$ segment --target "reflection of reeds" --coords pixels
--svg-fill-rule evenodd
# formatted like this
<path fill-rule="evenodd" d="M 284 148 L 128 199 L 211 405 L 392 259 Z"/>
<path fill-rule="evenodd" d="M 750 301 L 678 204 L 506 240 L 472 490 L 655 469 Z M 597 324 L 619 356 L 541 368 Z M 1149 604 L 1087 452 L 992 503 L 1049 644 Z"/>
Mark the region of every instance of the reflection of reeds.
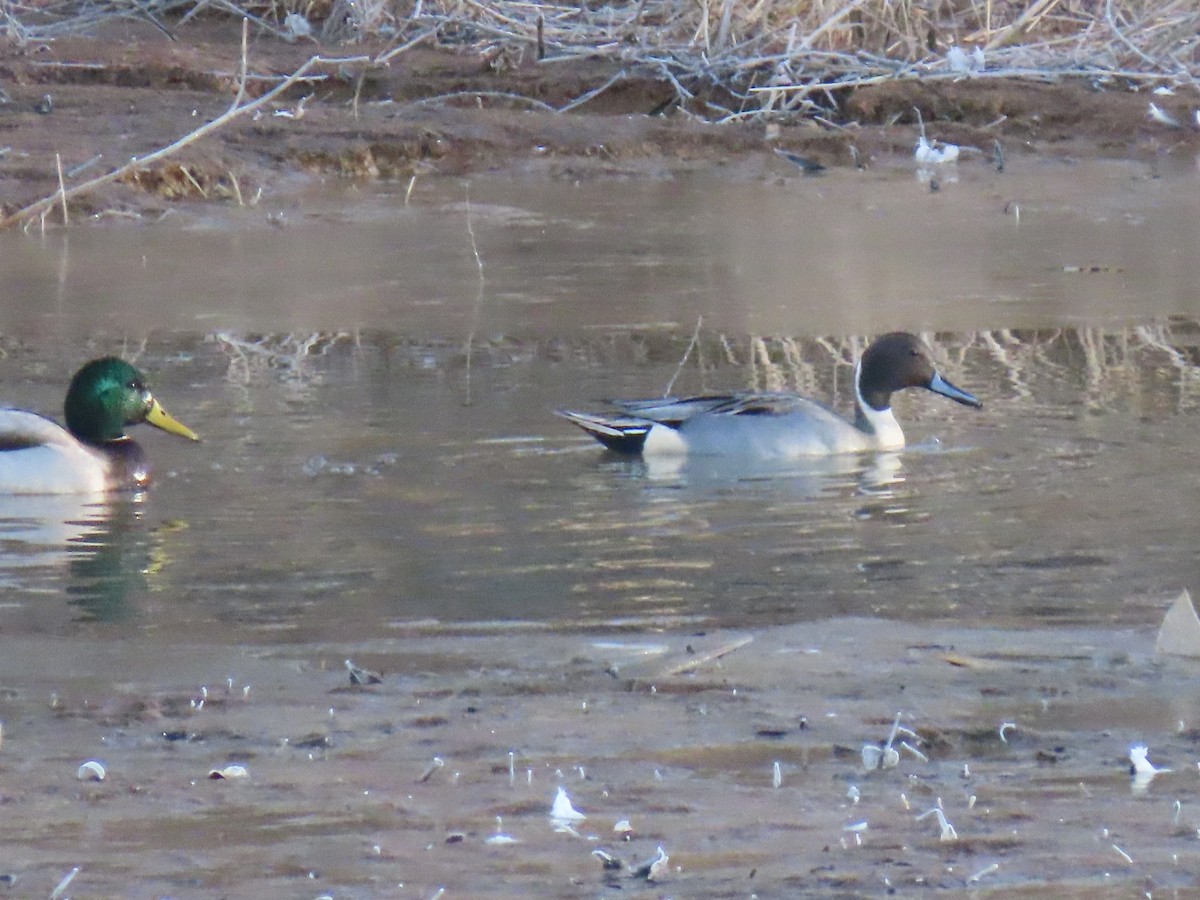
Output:
<path fill-rule="evenodd" d="M 355 336 L 352 332 L 341 331 L 337 332 L 313 332 L 301 334 L 262 334 L 238 336 L 230 332 L 218 332 L 212 335 L 213 340 L 229 351 L 237 369 L 248 369 L 255 366 L 288 372 L 302 372 L 306 363 L 310 358 L 328 354 L 334 346 L 354 342 Z"/>
<path fill-rule="evenodd" d="M 960 334 L 923 334 L 940 366 L 953 373 L 964 372 L 998 392 L 1023 399 L 1036 397 L 1035 385 L 1055 380 L 1064 386 L 1077 386 L 1089 408 L 1105 408 L 1122 396 L 1168 388 L 1176 395 L 1172 403 L 1178 410 L 1196 406 L 1200 376 L 1200 322 L 1179 322 L 1123 328 L 1091 328 L 1020 331 L 1001 329 Z M 810 396 L 848 402 L 852 400 L 849 372 L 868 340 L 858 337 L 806 339 L 756 336 L 741 341 L 751 348 L 738 385 L 729 384 L 729 378 L 721 378 L 727 388 L 738 387 L 747 390 L 790 390 Z M 716 340 L 723 346 L 737 345 L 726 335 Z M 1154 378 L 1153 373 L 1166 370 L 1171 376 Z M 705 374 L 713 380 L 713 370 Z"/>
<path fill-rule="evenodd" d="M 238 336 L 228 332 L 218 332 L 211 337 L 228 357 L 229 365 L 226 375 L 227 381 L 241 388 L 247 388 L 250 384 L 266 380 L 282 380 L 296 397 L 305 397 L 313 385 L 321 381 L 322 373 L 311 365 L 312 360 L 325 355 L 340 347 L 353 347 L 357 336 L 350 332 L 314 332 L 306 334 L 260 335 Z"/>
<path fill-rule="evenodd" d="M 526 338 L 510 335 L 472 340 L 472 365 L 513 367 L 559 364 L 568 359 L 579 368 L 646 370 L 646 396 L 651 396 L 669 383 L 676 394 L 737 390 L 792 391 L 831 403 L 852 403 L 852 371 L 870 336 L 774 336 L 652 329 L 582 337 Z M 989 396 L 1036 400 L 1052 382 L 1056 392 L 1073 389 L 1090 408 L 1105 408 L 1124 397 L 1163 398 L 1174 409 L 1195 408 L 1200 400 L 1200 321 L 1173 320 L 1129 327 L 1028 330 L 999 329 L 964 333 L 924 333 L 938 365 L 951 377 L 986 386 Z M 456 371 L 466 364 L 462 342 L 411 338 L 388 331 L 343 332 L 238 336 L 224 331 L 211 337 L 230 358 L 229 379 L 242 385 L 267 376 L 299 385 L 321 380 L 330 365 L 347 358 L 368 368 L 374 358 L 390 370 Z"/>

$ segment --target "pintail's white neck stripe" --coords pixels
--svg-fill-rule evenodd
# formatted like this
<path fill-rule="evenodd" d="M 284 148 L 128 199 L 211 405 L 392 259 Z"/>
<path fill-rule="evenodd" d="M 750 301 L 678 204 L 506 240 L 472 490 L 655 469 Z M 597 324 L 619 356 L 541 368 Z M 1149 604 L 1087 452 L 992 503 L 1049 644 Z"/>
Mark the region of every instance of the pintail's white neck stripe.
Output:
<path fill-rule="evenodd" d="M 861 358 L 856 362 L 854 373 L 854 386 L 856 402 L 859 408 L 865 410 L 867 407 L 862 394 L 861 387 L 862 363 Z"/>
<path fill-rule="evenodd" d="M 862 363 L 860 358 L 855 367 L 854 383 L 855 397 L 858 413 L 858 421 L 864 426 L 864 430 L 873 438 L 878 449 L 899 449 L 905 446 L 905 438 L 903 432 L 891 409 L 890 405 L 881 410 L 874 409 L 864 399 L 861 388 L 861 377 Z"/>

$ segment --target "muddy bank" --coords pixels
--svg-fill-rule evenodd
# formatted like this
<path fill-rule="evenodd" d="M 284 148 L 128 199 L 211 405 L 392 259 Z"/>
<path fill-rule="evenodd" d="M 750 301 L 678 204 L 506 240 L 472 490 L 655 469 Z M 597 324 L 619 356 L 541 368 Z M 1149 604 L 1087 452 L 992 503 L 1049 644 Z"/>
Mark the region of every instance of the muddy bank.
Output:
<path fill-rule="evenodd" d="M 74 662 L 48 680 L 36 673 L 39 656 L 60 654 L 53 638 L 32 638 L 3 658 L 6 869 L 20 895 L 45 894 L 72 865 L 81 869 L 75 889 L 88 896 L 379 896 L 487 896 L 595 897 L 623 890 L 637 896 L 849 896 L 1003 890 L 1023 896 L 1088 896 L 1098 888 L 1175 896 L 1196 886 L 1186 860 L 1195 846 L 1196 675 L 1192 667 L 1155 661 L 1152 634 L 1087 630 L 1001 631 L 849 618 L 799 626 L 737 633 L 491 633 L 482 625 L 460 634 L 414 623 L 369 644 L 226 648 L 178 646 L 168 659 L 146 659 L 131 642 L 72 643 Z M 1128 774 L 1127 749 L 1150 735 L 1152 760 L 1177 771 L 1136 782 Z M 868 772 L 862 750 L 885 743 L 900 712 L 896 764 Z M 561 785 L 585 819 L 551 822 L 551 800 Z M 123 658 L 129 677 L 119 685 L 97 684 L 86 673 Z M 654 884 L 630 870 L 661 848 L 671 859 Z M 342 661 L 348 654 L 384 677 L 352 683 Z M 76 769 L 88 757 L 105 764 L 105 780 L 77 780 Z M 214 781 L 207 773 L 233 763 L 247 775 Z M 593 852 L 601 847 L 623 864 L 607 869 Z"/>
<path fill-rule="evenodd" d="M 753 120 L 712 124 L 675 108 L 676 87 L 654 73 L 600 59 L 541 64 L 527 57 L 418 45 L 380 68 L 349 62 L 301 84 L 257 113 L 232 123 L 164 160 L 73 202 L 77 212 L 153 217 L 182 199 L 244 204 L 288 196 L 315 178 L 390 179 L 496 171 L 539 172 L 552 177 L 665 176 L 699 168 L 722 167 L 733 178 L 792 177 L 796 171 L 770 151 L 782 147 L 829 166 L 871 165 L 910 157 L 917 132 L 913 107 L 920 107 L 932 138 L 982 149 L 963 164 L 990 165 L 995 140 L 1011 158 L 1034 154 L 1188 159 L 1200 145 L 1200 133 L 1151 121 L 1147 94 L 1110 81 L 1106 87 L 1075 80 L 1060 83 L 979 79 L 933 83 L 885 83 L 844 92 L 823 119 L 772 123 Z M 92 38 L 75 37 L 3 51 L 0 85 L 8 101 L 0 105 L 0 203 L 7 213 L 58 190 L 57 156 L 68 187 L 168 145 L 227 110 L 236 93 L 240 48 L 234 25 L 189 22 L 174 43 L 149 25 L 113 22 Z M 311 42 L 289 44 L 265 36 L 249 44 L 249 94 L 262 93 L 317 52 Z M 1181 95 L 1153 97 L 1160 109 L 1190 124 L 1193 101 Z M 698 83 L 684 86 L 702 108 L 707 91 L 726 108 L 743 102 Z M 363 44 L 350 49 L 366 56 L 379 49 Z M 316 49 L 331 57 L 347 51 L 336 47 Z"/>

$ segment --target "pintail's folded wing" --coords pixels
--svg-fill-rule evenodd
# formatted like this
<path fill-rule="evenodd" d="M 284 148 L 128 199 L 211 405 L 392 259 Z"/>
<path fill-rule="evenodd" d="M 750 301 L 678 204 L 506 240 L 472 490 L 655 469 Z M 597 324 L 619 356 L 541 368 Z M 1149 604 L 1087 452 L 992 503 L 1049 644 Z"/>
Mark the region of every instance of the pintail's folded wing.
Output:
<path fill-rule="evenodd" d="M 807 402 L 795 395 L 785 393 L 747 392 L 724 395 L 712 395 L 678 398 L 662 398 L 642 400 L 621 400 L 611 401 L 612 405 L 630 415 L 675 427 L 698 415 L 782 415 L 796 410 L 798 406 Z"/>
<path fill-rule="evenodd" d="M 786 414 L 811 403 L 791 394 L 775 393 L 741 393 L 737 394 L 661 398 L 637 400 L 612 400 L 608 402 L 623 414 L 600 414 L 556 409 L 557 414 L 571 421 L 611 450 L 633 454 L 642 452 L 651 429 L 657 425 L 677 429 L 698 416 L 776 416 Z"/>

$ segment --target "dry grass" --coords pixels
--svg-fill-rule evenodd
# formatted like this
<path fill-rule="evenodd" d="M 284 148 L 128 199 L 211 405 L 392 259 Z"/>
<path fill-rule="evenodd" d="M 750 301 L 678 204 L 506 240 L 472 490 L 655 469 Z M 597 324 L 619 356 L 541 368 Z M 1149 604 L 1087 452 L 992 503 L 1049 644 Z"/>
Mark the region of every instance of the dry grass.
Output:
<path fill-rule="evenodd" d="M 847 87 L 888 80 L 1016 77 L 1043 80 L 1081 76 L 1096 81 L 1158 82 L 1195 88 L 1200 71 L 1200 5 L 1193 0 L 727 0 L 635 0 L 623 3 L 562 3 L 513 0 L 163 0 L 151 5 L 137 0 L 30 0 L 0 3 L 0 36 L 19 43 L 46 41 L 63 34 L 83 32 L 112 17 L 146 19 L 171 32 L 196 15 L 248 18 L 258 29 L 294 40 L 297 15 L 323 43 L 382 41 L 395 48 L 424 35 L 442 45 L 489 53 L 507 53 L 549 65 L 583 56 L 614 60 L 626 71 L 661 76 L 675 85 L 683 108 L 712 119 L 813 113 Z M 952 69 L 946 53 L 954 46 L 985 52 L 985 68 L 969 73 Z M 694 102 L 699 92 L 719 101 Z"/>
<path fill-rule="evenodd" d="M 608 81 L 556 109 L 536 99 L 496 93 L 552 113 L 566 113 L 629 78 L 656 78 L 673 86 L 679 110 L 710 121 L 812 117 L 829 125 L 847 89 L 885 82 L 977 79 L 1086 80 L 1096 86 L 1165 85 L 1194 92 L 1200 87 L 1200 5 L 1194 0 L 694 0 L 560 3 L 535 0 L 153 0 L 0 0 L 0 43 L 33 48 L 62 36 L 87 33 L 114 19 L 148 20 L 172 39 L 186 39 L 188 22 L 201 16 L 243 31 L 237 96 L 226 113 L 164 148 L 72 187 L 60 171 L 58 191 L 0 219 L 0 228 L 39 217 L 43 227 L 56 202 L 67 222 L 69 198 L 121 178 L 142 178 L 148 164 L 160 162 L 204 135 L 257 108 L 294 85 L 328 77 L 327 71 L 356 74 L 360 88 L 368 70 L 385 66 L 420 43 L 477 54 L 485 60 L 553 68 L 585 58 L 609 61 L 615 73 Z M 267 79 L 267 93 L 249 101 L 245 89 L 250 76 L 247 59 L 247 27 L 277 40 L 363 46 L 343 56 L 315 55 L 289 76 Z M 205 186 L 189 168 L 164 170 L 181 193 L 225 191 L 223 176 Z M 231 175 L 229 192 L 242 203 L 240 188 Z M 416 101 L 444 102 L 458 93 Z"/>

